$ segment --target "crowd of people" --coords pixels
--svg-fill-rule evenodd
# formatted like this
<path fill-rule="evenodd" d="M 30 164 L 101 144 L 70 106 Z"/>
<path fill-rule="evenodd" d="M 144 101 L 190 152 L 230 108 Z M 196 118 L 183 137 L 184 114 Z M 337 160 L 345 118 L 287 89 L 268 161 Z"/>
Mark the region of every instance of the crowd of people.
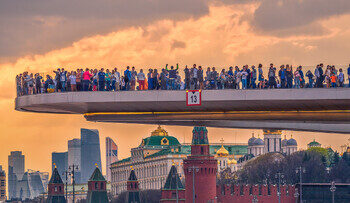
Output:
<path fill-rule="evenodd" d="M 151 90 L 174 90 L 197 89 L 256 89 L 279 88 L 328 88 L 345 87 L 345 71 L 347 72 L 347 79 L 350 80 L 350 63 L 347 70 L 338 69 L 334 66 L 330 65 L 326 67 L 322 64 L 318 64 L 313 71 L 309 70 L 304 73 L 302 65 L 295 68 L 291 65 L 282 65 L 278 69 L 271 63 L 265 75 L 262 63 L 256 68 L 254 65 L 250 67 L 246 65 L 241 68 L 232 66 L 227 69 L 222 69 L 218 72 L 215 67 L 208 67 L 205 71 L 202 67 L 195 64 L 190 68 L 186 65 L 183 70 L 183 80 L 179 71 L 179 65 L 169 67 L 168 64 L 158 72 L 158 69 L 148 69 L 147 74 L 141 69 L 137 72 L 135 68 L 127 66 L 124 71 L 119 72 L 117 68 L 109 69 L 77 69 L 74 71 L 68 71 L 63 68 L 59 68 L 53 71 L 53 75 L 44 75 L 37 73 L 36 74 L 25 72 L 16 76 L 17 92 L 18 96 L 32 94 L 37 94 L 57 92 L 78 91 L 110 91 Z M 350 84 L 346 86 L 350 87 Z"/>

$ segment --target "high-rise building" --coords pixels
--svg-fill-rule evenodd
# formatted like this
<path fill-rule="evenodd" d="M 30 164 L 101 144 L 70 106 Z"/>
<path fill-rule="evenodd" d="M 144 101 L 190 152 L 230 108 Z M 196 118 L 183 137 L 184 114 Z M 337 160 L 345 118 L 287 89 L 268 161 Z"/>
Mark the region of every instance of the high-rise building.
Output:
<path fill-rule="evenodd" d="M 101 169 L 102 169 L 101 162 L 100 143 L 98 130 L 92 129 L 86 129 L 82 128 L 81 131 L 81 182 L 84 183 L 88 182 L 89 179 L 91 175 L 94 171 L 96 167 L 96 166 Z"/>
<path fill-rule="evenodd" d="M 75 182 L 77 183 L 81 183 L 81 140 L 79 139 L 71 139 L 73 140 L 68 140 L 68 167 L 77 166 L 77 170 L 75 167 Z M 71 182 L 71 178 L 67 181 Z"/>
<path fill-rule="evenodd" d="M 16 194 L 17 186 L 17 182 L 18 180 L 22 180 L 23 174 L 24 176 L 25 164 L 25 158 L 21 151 L 12 151 L 10 155 L 8 157 L 8 185 L 9 199 L 12 199 L 18 197 L 18 194 Z"/>
<path fill-rule="evenodd" d="M 110 182 L 111 180 L 111 170 L 110 168 L 112 163 L 118 161 L 118 147 L 114 141 L 109 137 L 106 137 L 106 171 L 107 181 Z"/>
<path fill-rule="evenodd" d="M 2 170 L 2 166 L 0 164 L 0 202 L 3 201 L 7 200 L 6 199 L 6 174 L 4 170 Z"/>
<path fill-rule="evenodd" d="M 52 155 L 52 171 L 56 168 L 58 172 L 61 176 L 65 174 L 64 173 L 68 168 L 68 152 L 53 152 Z M 64 179 L 63 181 L 65 181 Z"/>
<path fill-rule="evenodd" d="M 48 180 L 48 173 L 43 173 L 39 171 L 27 170 L 24 174 L 21 180 L 17 181 L 16 188 L 16 198 L 21 200 L 30 199 L 37 197 L 46 192 L 47 184 L 47 180 L 44 180 L 46 182 L 43 182 L 42 176 L 43 177 Z"/>

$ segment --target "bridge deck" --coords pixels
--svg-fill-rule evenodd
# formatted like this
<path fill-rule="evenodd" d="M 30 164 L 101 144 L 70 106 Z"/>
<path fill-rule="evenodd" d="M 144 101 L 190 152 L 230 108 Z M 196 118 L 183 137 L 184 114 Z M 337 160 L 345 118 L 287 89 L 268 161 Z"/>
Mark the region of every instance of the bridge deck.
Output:
<path fill-rule="evenodd" d="M 261 90 L 202 90 L 202 106 L 186 107 L 186 91 L 135 91 L 113 92 L 71 92 L 21 96 L 16 99 L 15 110 L 33 112 L 50 113 L 83 114 L 88 121 L 154 124 L 183 125 L 204 125 L 214 127 L 253 128 L 272 128 L 296 130 L 344 133 L 350 133 L 350 88 L 339 88 L 335 89 L 283 89 Z"/>

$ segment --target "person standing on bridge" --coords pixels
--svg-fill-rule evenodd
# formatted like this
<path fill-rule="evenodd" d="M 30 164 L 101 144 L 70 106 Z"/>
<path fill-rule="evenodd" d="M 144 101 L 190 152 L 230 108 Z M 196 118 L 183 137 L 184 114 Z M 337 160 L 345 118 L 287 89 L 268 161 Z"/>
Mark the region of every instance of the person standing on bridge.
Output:
<path fill-rule="evenodd" d="M 69 77 L 71 87 L 71 91 L 75 92 L 76 90 L 77 92 L 76 85 L 76 72 L 75 71 L 71 71 L 71 73 Z"/>
<path fill-rule="evenodd" d="M 256 85 L 257 73 L 255 66 L 253 64 L 251 74 L 251 87 L 254 89 L 256 89 Z"/>
<path fill-rule="evenodd" d="M 195 63 L 194 65 L 193 63 L 193 66 L 191 70 L 191 83 L 193 84 L 193 88 L 191 89 L 198 89 L 198 84 L 197 86 L 198 80 L 198 70 Z"/>
<path fill-rule="evenodd" d="M 137 71 L 136 72 L 134 65 L 131 70 L 131 90 L 135 90 L 136 83 Z"/>
<path fill-rule="evenodd" d="M 188 68 L 186 64 L 184 71 L 185 75 L 185 89 L 190 89 L 190 79 L 191 77 L 190 74 L 191 76 L 189 68 Z"/>
<path fill-rule="evenodd" d="M 105 73 L 103 68 L 101 68 L 97 75 L 98 77 L 97 76 L 98 80 L 98 90 L 100 91 L 104 91 L 105 87 Z"/>
<path fill-rule="evenodd" d="M 140 71 L 137 75 L 137 79 L 139 84 L 139 90 L 145 90 L 145 74 L 143 73 L 143 69 L 140 69 Z"/>
<path fill-rule="evenodd" d="M 276 79 L 275 76 L 276 78 L 275 72 L 276 70 L 272 63 L 271 62 L 268 74 L 269 80 L 269 88 L 275 88 L 277 87 L 276 83 Z"/>
<path fill-rule="evenodd" d="M 148 85 L 148 90 L 153 90 L 153 69 L 149 69 L 149 71 L 147 75 Z"/>
<path fill-rule="evenodd" d="M 310 70 L 308 70 L 306 74 L 306 76 L 309 80 L 309 82 L 307 86 L 305 87 L 309 88 L 313 88 L 314 78 L 313 80 L 314 76 Z"/>
<path fill-rule="evenodd" d="M 169 75 L 170 88 L 173 90 L 175 89 L 175 80 L 177 76 L 175 75 L 177 75 L 177 71 L 179 68 L 178 63 L 176 64 L 176 68 L 175 70 L 173 66 L 171 66 L 169 71 L 168 66 L 168 64 L 166 64 L 166 68 L 164 68 L 168 71 Z"/>
<path fill-rule="evenodd" d="M 285 67 L 286 66 L 282 65 L 281 64 L 280 69 L 278 73 L 280 79 L 281 87 L 281 88 L 285 88 L 286 86 L 286 72 Z"/>
<path fill-rule="evenodd" d="M 128 66 L 127 65 L 125 72 L 124 70 L 124 75 L 125 89 L 127 92 L 130 88 L 130 86 L 131 74 L 130 67 Z"/>
<path fill-rule="evenodd" d="M 110 71 L 108 70 L 110 69 L 106 69 L 105 78 L 105 87 L 106 85 L 105 90 L 107 91 L 111 91 L 111 81 L 112 75 Z"/>
<path fill-rule="evenodd" d="M 293 70 L 291 65 L 290 67 L 288 63 L 286 66 L 286 76 L 287 82 L 286 87 L 288 88 L 292 88 L 293 86 Z"/>
<path fill-rule="evenodd" d="M 160 74 L 160 82 L 161 90 L 167 90 L 167 83 L 168 77 L 167 79 L 168 75 L 167 77 L 167 71 L 163 68 L 161 73 Z"/>
<path fill-rule="evenodd" d="M 344 74 L 342 68 L 340 68 L 339 71 L 338 79 L 339 87 L 344 87 Z"/>
<path fill-rule="evenodd" d="M 120 89 L 120 74 L 117 69 L 118 68 L 114 68 L 114 70 L 112 72 L 112 90 L 117 91 L 121 90 Z"/>
<path fill-rule="evenodd" d="M 198 69 L 198 75 L 199 89 L 204 89 L 204 81 L 203 74 L 203 70 L 201 66 L 199 66 Z"/>
<path fill-rule="evenodd" d="M 258 67 L 258 74 L 259 86 L 258 84 L 259 89 L 262 89 L 263 84 L 264 80 L 263 72 L 262 67 L 263 67 L 262 64 L 259 64 Z"/>
<path fill-rule="evenodd" d="M 88 91 L 89 89 L 90 79 L 92 78 L 92 74 L 90 72 L 88 68 L 86 68 L 85 72 L 83 74 L 83 89 L 84 91 Z"/>

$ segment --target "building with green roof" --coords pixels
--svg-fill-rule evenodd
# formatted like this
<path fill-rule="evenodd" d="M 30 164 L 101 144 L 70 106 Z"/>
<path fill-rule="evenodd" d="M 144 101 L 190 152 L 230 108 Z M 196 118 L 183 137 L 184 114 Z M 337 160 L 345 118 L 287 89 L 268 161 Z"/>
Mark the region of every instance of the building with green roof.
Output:
<path fill-rule="evenodd" d="M 113 195 L 117 195 L 127 190 L 127 181 L 132 167 L 137 175 L 139 183 L 141 189 L 161 189 L 165 182 L 168 174 L 173 164 L 178 166 L 182 166 L 183 161 L 187 156 L 191 154 L 191 143 L 181 144 L 176 137 L 170 136 L 168 132 L 159 126 L 157 129 L 151 132 L 151 136 L 142 139 L 141 143 L 136 147 L 131 149 L 131 156 L 111 164 L 111 172 L 112 176 L 111 183 L 111 191 Z M 210 153 L 216 157 L 219 149 L 223 146 L 228 152 L 226 159 L 238 159 L 247 153 L 247 144 L 221 144 L 217 143 L 215 144 L 210 144 Z M 199 133 L 194 142 L 203 144 L 209 141 L 201 139 L 201 135 Z M 178 171 L 180 179 L 184 179 L 184 173 L 182 167 L 179 167 L 179 171 Z M 192 130 L 197 130 L 200 132 L 201 127 L 197 127 Z"/>
<path fill-rule="evenodd" d="M 308 144 L 307 145 L 308 148 L 317 147 L 321 147 L 321 144 L 319 142 L 315 141 L 315 138 L 313 141 Z"/>

